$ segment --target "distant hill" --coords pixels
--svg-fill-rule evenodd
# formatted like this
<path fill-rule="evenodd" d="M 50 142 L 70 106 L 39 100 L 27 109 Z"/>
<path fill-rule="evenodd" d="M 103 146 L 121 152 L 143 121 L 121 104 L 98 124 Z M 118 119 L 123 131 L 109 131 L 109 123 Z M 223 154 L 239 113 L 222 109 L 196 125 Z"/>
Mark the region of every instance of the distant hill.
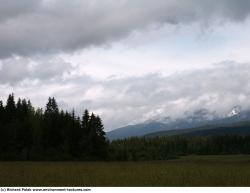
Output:
<path fill-rule="evenodd" d="M 201 109 L 188 116 L 184 118 L 173 120 L 170 118 L 167 119 L 167 123 L 166 121 L 161 122 L 161 120 L 152 121 L 139 124 L 122 127 L 109 132 L 107 132 L 107 136 L 110 140 L 126 138 L 136 136 L 155 136 L 160 135 L 166 133 L 173 135 L 184 132 L 188 132 L 187 128 L 188 129 L 195 129 L 201 130 L 217 127 L 229 126 L 236 123 L 244 121 L 250 121 L 250 111 L 241 111 L 239 107 L 234 107 L 226 116 L 222 117 L 217 117 L 205 109 Z"/>
<path fill-rule="evenodd" d="M 248 126 L 242 126 L 222 127 L 210 129 L 208 129 L 196 131 L 191 132 L 183 134 L 185 136 L 191 137 L 198 136 L 208 136 L 231 135 L 250 135 L 250 125 Z"/>
<path fill-rule="evenodd" d="M 227 126 L 211 125 L 200 127 L 187 129 L 173 130 L 159 132 L 151 133 L 144 136 L 146 137 L 153 137 L 172 136 L 176 135 L 187 136 L 191 136 L 189 137 L 198 136 L 204 136 L 223 135 L 250 135 L 250 122 L 240 122 L 238 123 L 232 124 L 231 126 Z"/>
<path fill-rule="evenodd" d="M 166 125 L 162 123 L 156 122 L 150 122 L 152 123 L 147 123 L 134 125 L 130 125 L 125 127 L 119 128 L 115 130 L 108 132 L 107 132 L 106 136 L 111 140 L 115 139 L 126 138 L 134 136 L 142 136 L 153 132 L 162 131 L 166 129 Z"/>

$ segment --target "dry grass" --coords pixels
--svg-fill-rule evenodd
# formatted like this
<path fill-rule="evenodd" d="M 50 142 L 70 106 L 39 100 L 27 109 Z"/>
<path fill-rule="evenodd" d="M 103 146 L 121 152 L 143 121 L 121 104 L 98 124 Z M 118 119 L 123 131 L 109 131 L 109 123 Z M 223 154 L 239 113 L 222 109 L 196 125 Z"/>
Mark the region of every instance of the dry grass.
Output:
<path fill-rule="evenodd" d="M 250 156 L 240 155 L 235 156 L 188 156 L 180 159 L 168 161 L 131 162 L 0 162 L 0 186 L 250 186 Z"/>

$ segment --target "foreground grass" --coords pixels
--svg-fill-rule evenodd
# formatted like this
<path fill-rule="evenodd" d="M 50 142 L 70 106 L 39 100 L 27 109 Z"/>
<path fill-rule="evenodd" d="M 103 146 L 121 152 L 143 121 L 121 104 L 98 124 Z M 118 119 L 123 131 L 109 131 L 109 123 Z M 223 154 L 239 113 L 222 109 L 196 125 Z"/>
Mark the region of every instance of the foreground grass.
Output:
<path fill-rule="evenodd" d="M 176 160 L 162 161 L 136 162 L 0 162 L 0 186 L 250 186 L 250 155 L 236 155 L 234 156 L 188 156 Z"/>

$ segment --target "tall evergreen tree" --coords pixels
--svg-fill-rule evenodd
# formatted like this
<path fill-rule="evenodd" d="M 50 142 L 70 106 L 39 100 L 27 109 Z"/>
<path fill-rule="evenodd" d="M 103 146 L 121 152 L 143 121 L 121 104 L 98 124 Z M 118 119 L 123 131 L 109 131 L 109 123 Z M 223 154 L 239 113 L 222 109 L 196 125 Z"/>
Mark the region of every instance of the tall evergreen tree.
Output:
<path fill-rule="evenodd" d="M 49 97 L 48 102 L 46 105 L 45 114 L 49 114 L 54 113 L 54 114 L 59 113 L 58 106 L 54 98 L 53 96 L 53 98 Z"/>
<path fill-rule="evenodd" d="M 81 148 L 81 153 L 82 157 L 86 157 L 86 155 L 88 155 L 90 150 L 89 133 L 90 128 L 89 123 L 90 119 L 89 112 L 86 108 L 82 117 L 81 126 L 81 138 L 79 142 L 79 144 Z"/>
<path fill-rule="evenodd" d="M 5 133 L 5 128 L 4 119 L 5 113 L 3 103 L 0 99 L 0 152 L 4 153 L 3 152 L 3 148 L 5 141 L 5 136 L 6 138 Z M 0 158 L 2 157 L 0 154 Z"/>
<path fill-rule="evenodd" d="M 108 157 L 107 156 L 107 151 L 108 145 L 107 141 L 105 137 L 106 133 L 105 133 L 103 124 L 101 119 L 98 115 L 95 119 L 96 134 L 97 136 L 95 143 L 96 143 L 96 153 L 97 155 L 100 159 Z"/>
<path fill-rule="evenodd" d="M 10 94 L 8 97 L 5 108 L 5 115 L 6 121 L 9 121 L 13 119 L 15 115 L 16 111 L 16 107 L 14 98 L 14 94 Z"/>
<path fill-rule="evenodd" d="M 81 124 L 82 128 L 84 134 L 88 134 L 89 130 L 89 121 L 90 119 L 89 112 L 86 108 L 85 110 L 82 118 L 82 120 Z"/>
<path fill-rule="evenodd" d="M 0 128 L 1 130 L 1 125 L 3 125 L 3 122 L 4 110 L 3 102 L 0 100 Z"/>
<path fill-rule="evenodd" d="M 59 120 L 60 122 L 59 116 L 59 112 L 57 104 L 54 98 L 49 97 L 48 102 L 46 105 L 45 113 L 44 117 L 43 134 L 43 143 L 44 147 L 49 155 L 50 156 L 52 156 L 56 151 L 60 151 L 59 149 L 61 144 L 62 134 L 60 129 L 60 125 Z"/>
<path fill-rule="evenodd" d="M 104 128 L 101 119 L 93 113 L 92 113 L 89 120 L 89 127 L 90 129 L 88 137 L 90 154 L 93 159 L 102 159 L 106 157 L 107 149 L 107 141 L 106 143 Z"/>

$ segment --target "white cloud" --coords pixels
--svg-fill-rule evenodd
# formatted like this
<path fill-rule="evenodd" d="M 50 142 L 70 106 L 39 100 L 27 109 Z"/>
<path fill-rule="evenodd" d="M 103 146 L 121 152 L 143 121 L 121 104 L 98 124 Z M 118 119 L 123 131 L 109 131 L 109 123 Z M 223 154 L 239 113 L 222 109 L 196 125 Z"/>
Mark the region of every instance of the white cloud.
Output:
<path fill-rule="evenodd" d="M 72 69 L 72 65 L 69 63 L 60 58 L 27 58 L 15 56 L 16 57 L 9 58 L 1 61 L 0 76 L 0 83 L 5 84 L 18 84 L 27 81 L 30 83 L 35 80 L 42 81 L 47 81 L 51 79 L 59 78 L 63 78 L 64 73 L 69 73 Z"/>
<path fill-rule="evenodd" d="M 0 92 L 6 95 L 11 91 L 14 90 L 17 96 L 30 97 L 35 104 L 40 106 L 44 106 L 48 96 L 55 96 L 63 108 L 71 109 L 75 108 L 77 112 L 81 114 L 85 108 L 89 108 L 90 110 L 100 114 L 103 119 L 106 126 L 107 130 L 113 129 L 131 123 L 137 123 L 155 117 L 166 117 L 164 116 L 178 117 L 185 116 L 186 112 L 194 112 L 201 109 L 206 109 L 219 115 L 227 114 L 234 105 L 240 105 L 244 109 L 250 108 L 250 73 L 250 65 L 232 62 L 223 62 L 211 68 L 187 71 L 169 76 L 165 76 L 158 74 L 149 74 L 141 76 L 135 76 L 102 80 L 97 80 L 86 76 L 70 79 L 60 82 L 52 80 L 47 84 L 38 83 L 33 85 L 17 85 L 12 87 L 12 89 L 7 89 L 4 86 L 0 87 Z"/>

